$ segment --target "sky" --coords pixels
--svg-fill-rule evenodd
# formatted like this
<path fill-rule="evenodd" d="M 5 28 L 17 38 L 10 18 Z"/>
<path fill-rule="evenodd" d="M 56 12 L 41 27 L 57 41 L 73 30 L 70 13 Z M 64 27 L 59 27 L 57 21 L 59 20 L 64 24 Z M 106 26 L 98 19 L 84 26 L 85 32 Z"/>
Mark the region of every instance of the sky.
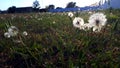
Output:
<path fill-rule="evenodd" d="M 76 6 L 82 7 L 91 5 L 91 4 L 101 1 L 99 0 L 38 0 L 40 4 L 41 9 L 42 8 L 46 8 L 45 7 L 51 4 L 55 5 L 55 7 L 60 7 L 65 8 L 67 4 L 67 3 L 72 2 L 76 2 Z M 0 10 L 6 10 L 10 7 L 12 6 L 21 7 L 28 7 L 32 6 L 32 5 L 35 0 L 0 0 Z"/>

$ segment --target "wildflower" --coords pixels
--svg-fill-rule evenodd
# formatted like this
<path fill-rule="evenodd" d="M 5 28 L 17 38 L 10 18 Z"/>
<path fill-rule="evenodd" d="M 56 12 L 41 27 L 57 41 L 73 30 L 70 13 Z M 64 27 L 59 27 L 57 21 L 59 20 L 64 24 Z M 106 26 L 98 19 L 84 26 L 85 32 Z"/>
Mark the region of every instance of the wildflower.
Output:
<path fill-rule="evenodd" d="M 10 34 L 7 32 L 5 32 L 4 35 L 6 38 L 10 38 Z"/>
<path fill-rule="evenodd" d="M 10 36 L 16 36 L 17 35 L 19 30 L 18 29 L 18 28 L 14 26 L 10 26 L 12 27 L 8 28 L 8 33 L 9 31 Z"/>
<path fill-rule="evenodd" d="M 27 36 L 28 34 L 25 30 L 23 33 L 24 36 Z"/>
<path fill-rule="evenodd" d="M 79 17 L 75 17 L 73 21 L 73 25 L 74 27 L 82 29 L 84 24 L 84 20 L 83 19 Z"/>
<path fill-rule="evenodd" d="M 69 11 L 68 16 L 72 18 L 74 15 L 71 11 L 70 13 Z"/>
<path fill-rule="evenodd" d="M 93 31 L 98 31 L 99 32 L 103 26 L 107 25 L 106 24 L 107 18 L 106 20 L 106 15 L 105 15 L 102 13 L 96 13 L 90 16 L 88 21 L 90 25 L 91 24 L 93 28 Z"/>

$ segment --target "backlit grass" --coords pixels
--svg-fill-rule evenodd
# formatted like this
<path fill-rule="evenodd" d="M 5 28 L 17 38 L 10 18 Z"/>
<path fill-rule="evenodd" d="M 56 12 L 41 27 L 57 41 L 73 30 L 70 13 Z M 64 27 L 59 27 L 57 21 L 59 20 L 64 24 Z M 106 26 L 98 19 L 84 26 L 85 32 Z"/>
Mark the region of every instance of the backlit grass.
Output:
<path fill-rule="evenodd" d="M 101 68 L 106 67 L 115 68 L 113 67 L 118 68 L 120 64 L 120 37 L 120 23 L 119 12 L 113 10 L 113 13 L 109 13 L 108 11 L 101 11 L 103 12 L 107 15 L 108 23 L 101 32 L 93 32 L 92 30 L 86 31 L 80 30 L 74 27 L 70 19 L 67 15 L 67 13 L 39 13 L 21 14 L 1 14 L 0 17 L 0 65 L 1 67 L 22 68 L 66 68 L 64 67 L 71 68 L 96 68 L 100 67 Z M 27 31 L 28 35 L 24 37 L 22 35 L 21 38 L 22 42 L 20 43 L 12 42 L 14 41 L 10 38 L 6 38 L 5 39 L 4 34 L 6 31 L 6 23 L 8 24 L 10 23 L 18 28 L 21 32 L 23 31 Z M 80 16 L 85 19 L 86 23 L 90 15 L 86 12 L 80 12 L 78 16 Z"/>

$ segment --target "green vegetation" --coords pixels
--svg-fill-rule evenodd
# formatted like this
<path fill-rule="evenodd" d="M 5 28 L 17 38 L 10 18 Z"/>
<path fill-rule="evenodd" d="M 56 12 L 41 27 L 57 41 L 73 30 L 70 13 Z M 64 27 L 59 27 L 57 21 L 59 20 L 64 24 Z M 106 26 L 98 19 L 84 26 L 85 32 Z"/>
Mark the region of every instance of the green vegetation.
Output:
<path fill-rule="evenodd" d="M 99 68 L 97 67 L 104 68 L 119 68 L 120 66 L 120 18 L 119 14 L 120 16 L 119 10 L 114 10 L 110 12 L 106 10 L 107 11 L 100 11 L 105 13 L 106 16 L 107 14 L 108 23 L 102 31 L 97 33 L 90 30 L 91 31 L 84 31 L 77 29 L 73 26 L 72 22 L 68 16 L 67 17 L 67 13 L 40 13 L 20 14 L 1 14 L 0 17 L 0 64 L 1 68 L 66 68 L 94 68 Z M 5 38 L 4 35 L 7 29 L 6 28 L 6 23 L 11 24 L 17 27 L 21 32 L 23 31 L 27 31 L 28 35 L 24 37 L 22 35 L 20 38 L 16 38 L 21 40 L 23 42 L 17 43 L 19 42 L 14 42 L 12 38 Z M 78 16 L 80 16 L 85 19 L 86 23 L 90 15 L 86 12 L 80 12 Z"/>

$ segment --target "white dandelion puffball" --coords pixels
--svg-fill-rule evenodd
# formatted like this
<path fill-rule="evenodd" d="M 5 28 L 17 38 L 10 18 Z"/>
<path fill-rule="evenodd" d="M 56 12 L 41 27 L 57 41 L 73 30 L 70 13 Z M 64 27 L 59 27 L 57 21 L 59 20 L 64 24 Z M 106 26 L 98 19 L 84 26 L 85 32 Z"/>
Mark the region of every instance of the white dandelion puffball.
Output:
<path fill-rule="evenodd" d="M 9 38 L 10 38 L 10 34 L 7 32 L 5 32 L 4 35 L 4 37 Z"/>
<path fill-rule="evenodd" d="M 17 36 L 18 32 L 19 31 L 17 27 L 13 26 L 12 25 L 9 29 L 8 27 L 8 31 L 10 35 L 11 36 Z"/>
<path fill-rule="evenodd" d="M 107 22 L 106 15 L 105 15 L 102 13 L 96 13 L 92 15 L 89 17 L 89 21 L 88 19 L 89 24 L 91 24 L 94 29 L 93 28 L 93 32 L 95 30 L 99 30 L 100 31 L 102 27 L 106 25 Z"/>
<path fill-rule="evenodd" d="M 94 26 L 102 26 L 106 25 L 107 21 L 106 23 L 107 20 L 106 17 L 107 16 L 102 13 L 96 13 L 92 15 L 89 17 L 89 18 L 88 22 Z"/>
<path fill-rule="evenodd" d="M 23 33 L 24 36 L 27 36 L 28 34 L 25 30 Z"/>
<path fill-rule="evenodd" d="M 74 27 L 82 29 L 83 25 L 84 25 L 84 21 L 83 18 L 79 17 L 75 17 L 73 21 L 73 25 Z"/>
<path fill-rule="evenodd" d="M 69 17 L 73 17 L 75 15 L 71 12 L 69 12 L 68 15 Z"/>

